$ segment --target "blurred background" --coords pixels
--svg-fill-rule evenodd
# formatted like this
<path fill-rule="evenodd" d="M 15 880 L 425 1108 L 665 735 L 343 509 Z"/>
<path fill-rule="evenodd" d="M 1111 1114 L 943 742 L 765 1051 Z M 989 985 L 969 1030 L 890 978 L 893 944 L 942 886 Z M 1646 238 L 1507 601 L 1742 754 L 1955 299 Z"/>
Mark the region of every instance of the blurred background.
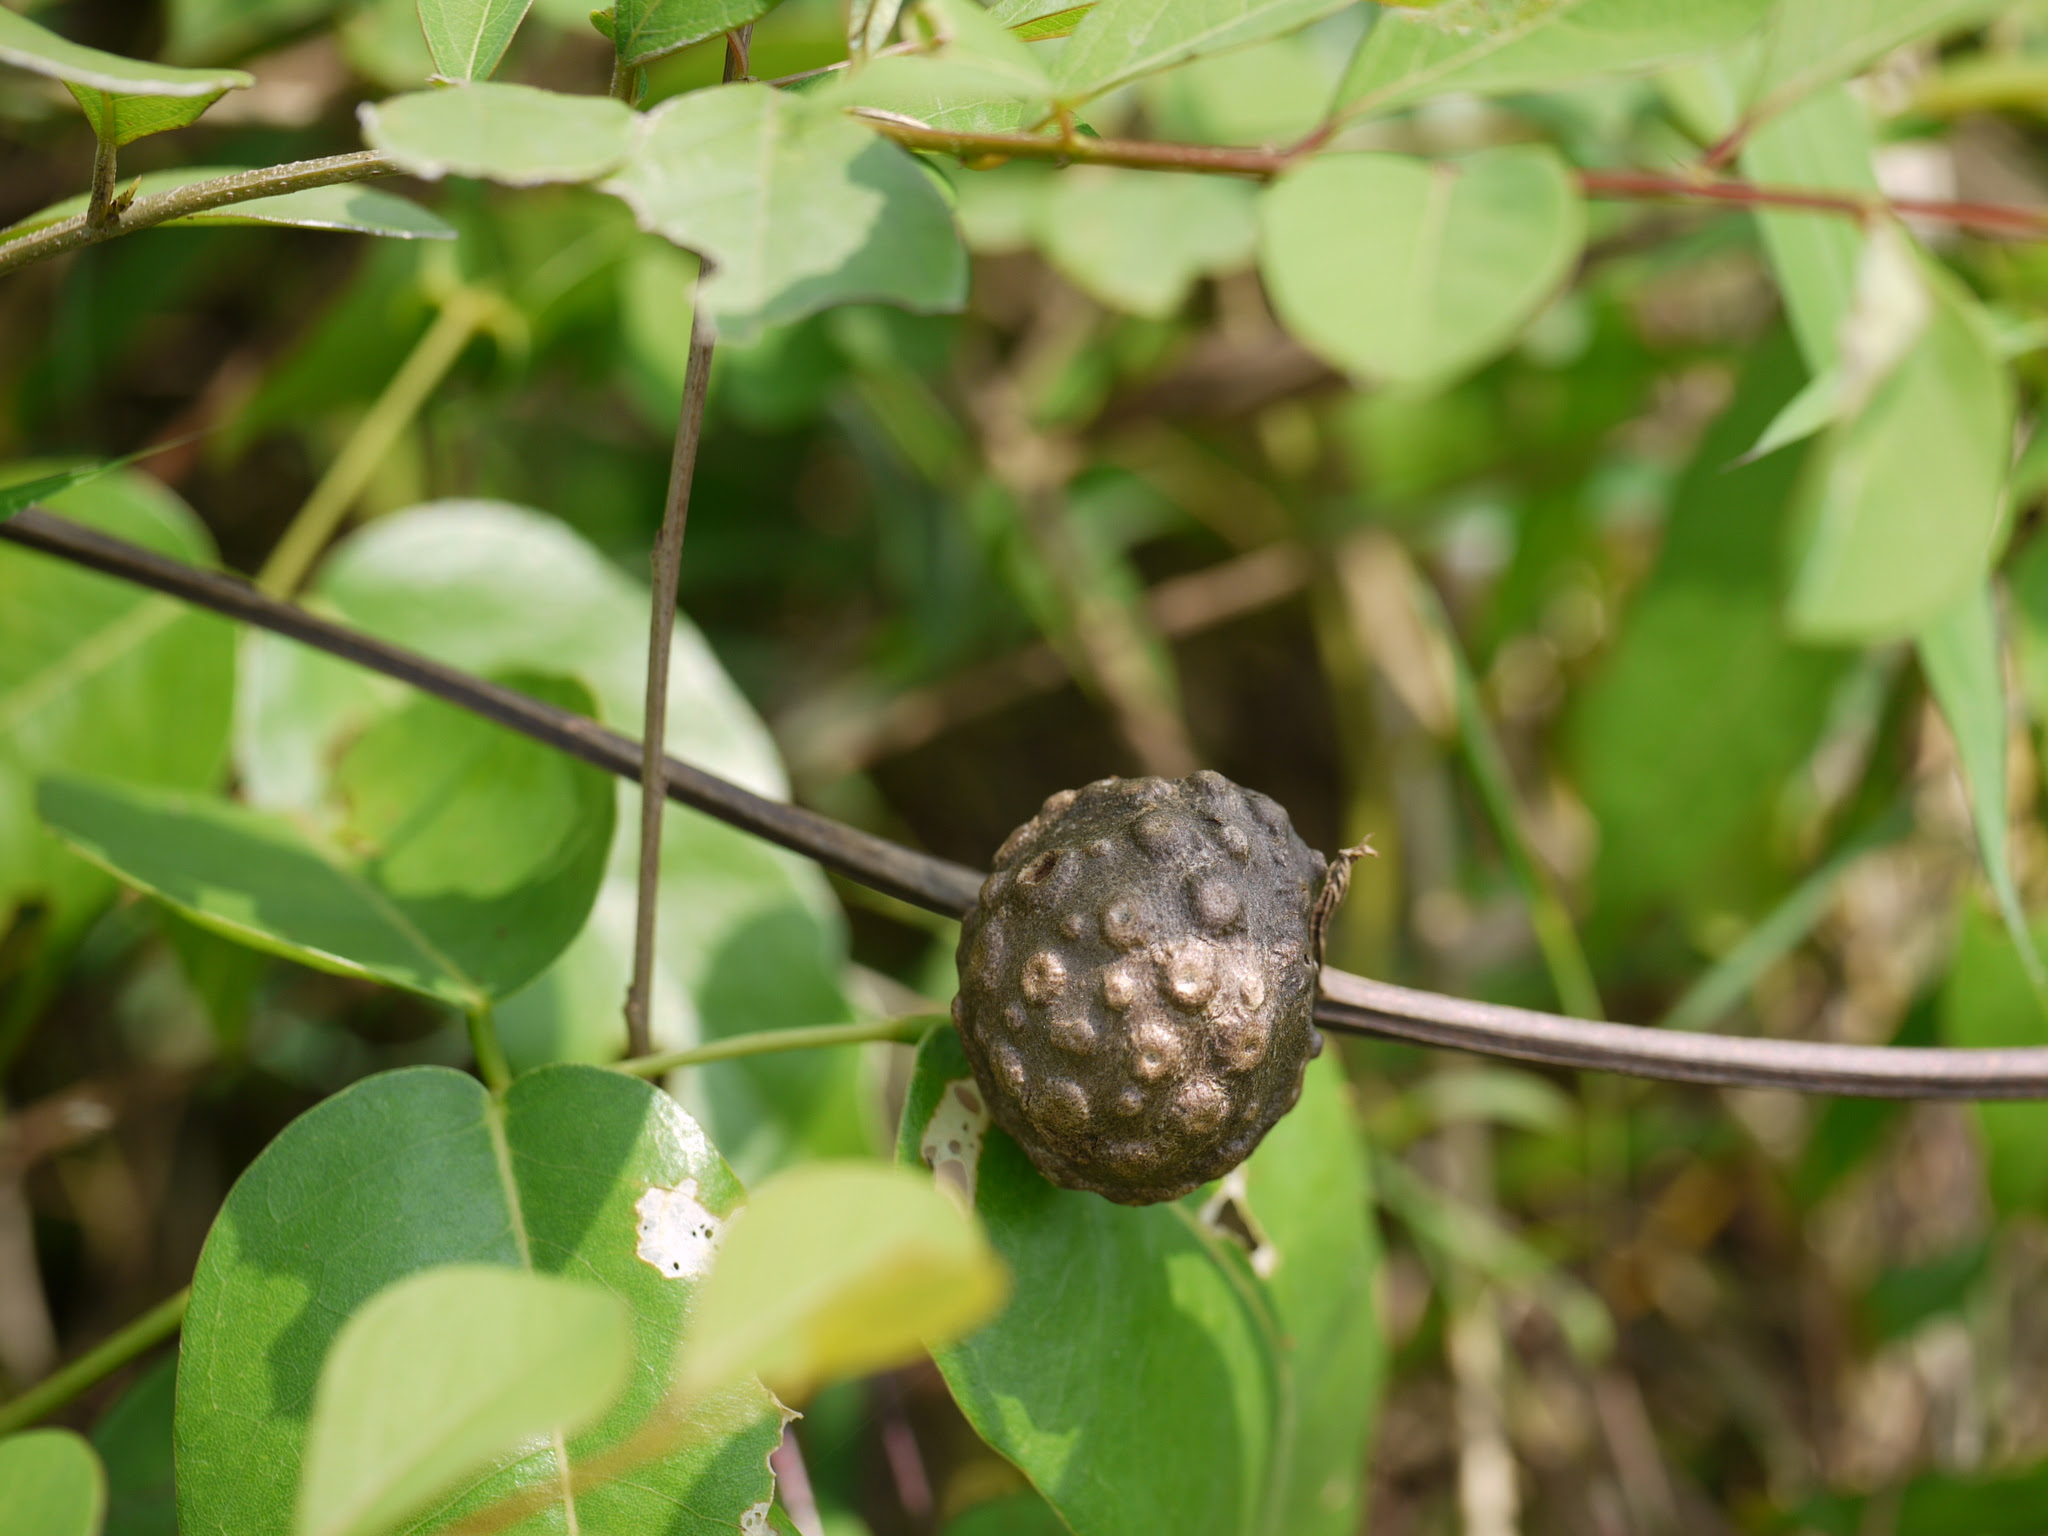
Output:
<path fill-rule="evenodd" d="M 1446 388 L 1359 390 L 1281 332 L 1242 248 L 1180 273 L 1129 259 L 1128 183 L 1014 165 L 946 172 L 976 261 L 968 312 L 938 318 L 851 307 L 719 352 L 681 589 L 713 717 L 679 722 L 679 750 L 883 834 L 976 866 L 1051 791 L 1106 775 L 1218 770 L 1281 800 L 1316 848 L 1374 840 L 1331 941 L 1335 964 L 1406 983 L 1521 1004 L 1796 1038 L 1977 1044 L 2026 1031 L 2024 977 L 1983 891 L 1952 747 L 1907 646 L 1831 651 L 1781 636 L 1778 562 L 1798 451 L 1742 457 L 1803 378 L 1751 220 L 1739 212 L 1599 204 L 1580 274 L 1511 354 Z M 1391 1359 L 1368 1479 L 1372 1532 L 2043 1532 L 2048 1517 L 2048 1108 L 1891 1105 L 1652 1085 L 1345 1040 L 1387 1247 L 1374 1292 Z M 586 188 L 513 193 L 455 181 L 409 188 L 462 231 L 452 245 L 257 229 L 150 231 L 0 280 L 0 459 L 11 465 L 174 445 L 104 489 L 252 573 L 430 329 L 467 302 L 446 366 L 353 497 L 352 570 L 396 560 L 439 529 L 434 580 L 460 605 L 463 528 L 589 561 L 577 611 L 548 615 L 545 579 L 505 623 L 637 635 L 684 367 L 694 262 Z M 465 1056 L 460 1024 L 400 995 L 242 954 L 110 890 L 75 913 L 16 898 L 0 872 L 0 1376 L 18 1387 L 183 1284 L 229 1182 L 296 1112 L 373 1069 Z M 846 1018 L 951 996 L 952 926 L 774 856 L 746 854 L 686 818 L 670 853 L 668 1039 Z M 134 145 L 123 166 L 260 164 L 356 148 L 355 108 L 429 73 L 410 0 L 82 3 L 31 7 L 67 35 L 127 54 L 241 62 L 259 80 L 189 129 Z M 2048 6 L 2015 6 L 1947 51 L 1908 50 L 1859 85 L 1894 193 L 2043 202 Z M 933 1373 L 915 1371 L 830 1392 L 799 1428 L 820 1523 L 833 1535 L 939 1531 L 1020 1484 L 960 1421 Z M 745 1176 L 799 1153 L 883 1146 L 903 1064 L 883 1049 L 706 1073 L 679 1087 Z M 1347 17 L 1110 98 L 1094 127 L 1207 143 L 1285 142 L 1312 126 L 1360 25 Z M 1426 153 L 1542 136 L 1588 167 L 1695 157 L 1668 84 L 1649 79 L 1497 102 L 1445 101 L 1373 128 L 1370 143 Z M 2033 537 L 2048 454 L 2017 470 L 2005 584 L 2014 852 L 2023 892 L 2048 900 L 2035 730 L 2048 710 L 2048 543 Z M 0 71 L 0 227 L 87 186 L 93 139 L 58 87 Z M 521 1060 L 618 1054 L 611 972 L 595 962 L 506 1014 Z M 578 0 L 538 0 L 503 77 L 602 92 L 611 57 Z M 1992 306 L 2026 322 L 2048 293 L 2043 249 L 1930 231 L 1941 253 Z M 787 0 L 756 29 L 753 73 L 788 76 L 844 57 L 844 18 L 832 0 Z M 245 648 L 231 781 L 254 799 L 288 797 L 253 703 L 280 652 Z M 717 77 L 715 43 L 654 66 L 650 101 Z M 67 1414 L 92 1426 L 133 1371 Z M 2030 415 L 2038 352 L 2016 362 Z M 351 612 L 343 579 L 312 599 Z"/>

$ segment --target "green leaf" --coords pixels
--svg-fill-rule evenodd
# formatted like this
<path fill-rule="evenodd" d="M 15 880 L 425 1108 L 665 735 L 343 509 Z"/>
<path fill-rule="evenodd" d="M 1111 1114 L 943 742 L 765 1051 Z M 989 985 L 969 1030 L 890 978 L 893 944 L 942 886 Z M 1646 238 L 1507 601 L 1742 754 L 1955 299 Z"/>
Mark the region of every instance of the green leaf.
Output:
<path fill-rule="evenodd" d="M 0 62 L 63 82 L 83 107 L 97 134 L 119 146 L 147 134 L 182 127 L 195 120 L 226 91 L 253 85 L 253 76 L 236 69 L 189 69 L 129 59 L 73 43 L 13 12 L 0 7 Z"/>
<path fill-rule="evenodd" d="M 941 1184 L 969 1190 L 992 1243 L 1016 1276 L 1012 1301 L 994 1323 L 934 1355 L 961 1409 L 986 1441 L 1020 1468 L 1074 1531 L 1250 1533 L 1262 1528 L 1284 1394 L 1276 1323 L 1257 1280 L 1238 1254 L 1178 1202 L 1133 1208 L 1048 1185 L 1009 1136 L 990 1125 L 954 1031 L 940 1028 L 922 1044 L 905 1105 L 898 1156 L 906 1164 L 936 1163 Z"/>
<path fill-rule="evenodd" d="M 635 116 L 624 103 L 608 97 L 572 96 L 520 85 L 482 82 L 400 95 L 359 109 L 365 142 L 414 175 L 432 181 L 451 174 L 522 186 L 593 181 L 617 168 L 626 158 L 633 136 Z"/>
<path fill-rule="evenodd" d="M 1280 1362 L 1289 1405 L 1282 1421 L 1291 1432 L 1272 1506 L 1278 1517 L 1269 1528 L 1293 1536 L 1349 1536 L 1359 1529 L 1369 1438 L 1388 1364 L 1375 1304 L 1381 1247 L 1372 1220 L 1367 1151 L 1334 1050 L 1308 1065 L 1299 1104 L 1279 1121 L 1243 1166 L 1239 1214 L 1257 1241 L 1250 1262 L 1269 1294 L 1281 1341 Z M 1231 1193 L 1235 1175 L 1222 1188 Z"/>
<path fill-rule="evenodd" d="M 679 1341 L 715 1236 L 742 1199 L 739 1186 L 697 1127 L 655 1087 L 599 1068 L 550 1067 L 517 1079 L 500 1101 L 469 1077 L 440 1068 L 416 1068 L 369 1078 L 316 1106 L 273 1140 L 232 1189 L 201 1254 L 181 1346 L 177 1412 L 179 1508 L 183 1529 L 285 1536 L 306 1470 L 308 1401 L 345 1319 L 387 1286 L 444 1264 L 487 1264 L 598 1285 L 632 1314 L 633 1370 L 626 1393 L 598 1425 L 569 1442 L 570 1457 L 585 1457 L 621 1442 L 666 1394 Z M 764 1459 L 781 1437 L 781 1411 L 751 1384 L 703 1405 L 687 1447 L 576 1500 L 584 1531 L 729 1532 L 774 1492 Z M 435 1531 L 518 1488 L 558 1483 L 559 1454 L 544 1442 L 455 1492 L 410 1530 Z M 423 1371 L 406 1382 L 420 1394 L 439 1390 Z"/>
<path fill-rule="evenodd" d="M 1145 75 L 1203 56 L 1251 44 L 1301 28 L 1345 8 L 1352 0 L 1102 0 L 1078 24 L 1056 63 L 1055 77 L 1062 100 L 1072 106 Z"/>
<path fill-rule="evenodd" d="M 177 1536 L 173 1456 L 173 1420 L 176 1361 L 174 1352 L 150 1365 L 99 1420 L 91 1432 L 91 1441 L 106 1470 L 108 1489 L 106 1536 Z"/>
<path fill-rule="evenodd" d="M 496 1002 L 532 980 L 576 937 L 594 903 L 612 838 L 614 795 L 607 775 L 437 700 L 422 698 L 374 726 L 351 748 L 336 777 L 350 813 L 330 838 L 316 838 L 288 822 L 223 801 L 134 790 L 78 779 L 45 779 L 37 800 L 46 820 L 77 849 L 117 877 L 173 905 L 204 928 L 321 969 L 376 979 L 469 1011 Z M 590 712 L 589 696 L 580 686 L 536 677 L 514 677 L 513 685 L 580 713 Z"/>
<path fill-rule="evenodd" d="M 1051 110 L 1052 83 L 1030 49 L 991 20 L 973 0 L 925 0 L 921 10 L 933 26 L 938 44 L 934 52 L 876 58 L 832 76 L 809 96 L 822 105 L 879 109 L 934 126 L 959 131 L 1020 131 L 1041 122 Z"/>
<path fill-rule="evenodd" d="M 1853 221 L 1823 213 L 1758 209 L 1755 216 L 1794 331 L 1811 374 L 1818 377 L 1839 365 L 1839 336 L 1855 295 L 1865 237 Z M 1745 174 L 1760 183 L 1877 195 L 1878 188 L 1872 163 L 1873 140 L 1866 110 L 1845 88 L 1829 89 L 1758 129 L 1746 143 L 1740 160 Z"/>
<path fill-rule="evenodd" d="M 1987 585 L 1942 615 L 1917 636 L 1917 650 L 1930 689 L 1954 738 L 1963 784 L 1976 830 L 1981 860 L 2003 920 L 2048 1015 L 2048 976 L 2028 928 L 2010 858 L 2007 819 L 2007 759 L 2009 736 L 2003 659 L 1994 594 Z"/>
<path fill-rule="evenodd" d="M 428 209 L 389 192 L 360 184 L 337 184 L 230 204 L 169 221 L 165 227 L 243 226 L 266 225 L 336 230 L 403 239 L 455 239 L 456 229 Z M 146 173 L 130 184 L 143 196 L 233 174 L 247 168 L 206 166 Z M 46 207 L 9 228 L 8 234 L 25 233 L 86 211 L 89 199 L 84 194 Z"/>
<path fill-rule="evenodd" d="M 1033 1492 L 994 1500 L 976 1505 L 949 1521 L 944 1528 L 943 1536 L 1069 1536 L 1068 1528 L 1045 1501 Z"/>
<path fill-rule="evenodd" d="M 1791 628 L 1808 639 L 1863 642 L 1899 638 L 1919 632 L 1985 580 L 2003 534 L 2003 484 L 2012 449 L 2013 388 L 1973 302 L 1953 279 L 1929 266 L 1930 313 L 1918 339 L 1873 390 L 1860 410 L 1829 428 L 1811 460 L 1794 502 L 1792 575 L 1786 610 Z"/>
<path fill-rule="evenodd" d="M 1261 200 L 1262 268 L 1278 314 L 1299 339 L 1335 366 L 1389 382 L 1445 379 L 1472 368 L 1507 346 L 1570 273 L 1583 241 L 1584 210 L 1569 170 L 1548 147 L 1518 146 L 1486 150 L 1459 161 L 1429 162 L 1381 153 L 1320 156 L 1282 178 Z"/>
<path fill-rule="evenodd" d="M 452 1264 L 416 1273 L 378 1293 L 347 1319 L 327 1352 L 308 1418 L 295 1526 L 296 1536 L 376 1536 L 534 1439 L 575 1436 L 598 1419 L 625 1387 L 634 1350 L 623 1302 L 590 1283 L 488 1264 Z"/>
<path fill-rule="evenodd" d="M 447 502 L 385 516 L 340 543 L 325 560 L 311 595 L 348 623 L 456 666 L 487 673 L 544 667 L 573 674 L 597 696 L 601 717 L 636 735 L 642 718 L 649 592 L 555 518 L 501 503 Z M 853 1017 L 838 985 L 846 948 L 842 916 L 815 864 L 674 804 L 664 819 L 662 907 L 652 1024 L 658 1045 L 681 1046 L 761 1029 L 844 1021 Z M 405 696 L 365 673 L 287 642 L 252 633 L 245 640 L 251 706 L 241 714 L 237 759 L 244 791 L 255 804 L 299 817 L 332 815 L 332 769 L 349 743 Z M 684 1073 L 678 1091 L 744 1177 L 766 1171 L 790 1157 L 848 1155 L 870 1147 L 858 1051 L 839 1048 L 729 1062 Z M 628 981 L 633 940 L 639 795 L 632 785 L 618 786 L 618 828 L 595 915 L 559 962 L 497 1011 L 498 1029 L 515 1064 L 563 1059 L 614 1060 L 625 1045 L 619 1005 Z M 669 750 L 769 797 L 787 798 L 789 788 L 771 737 L 686 615 L 672 643 L 668 729 Z"/>
<path fill-rule="evenodd" d="M 1042 213 L 1042 243 L 1052 264 L 1078 286 L 1111 307 L 1161 320 L 1179 311 L 1199 278 L 1243 269 L 1253 258 L 1258 236 L 1253 187 L 1225 179 L 1080 166 L 1058 176 Z"/>
<path fill-rule="evenodd" d="M 1771 0 L 1572 0 L 1449 0 L 1429 8 L 1385 10 L 1362 42 L 1338 95 L 1348 113 L 1386 113 L 1450 91 L 1496 94 L 1547 89 L 1602 75 L 1662 68 L 1734 42 L 1770 12 Z"/>
<path fill-rule="evenodd" d="M 778 1175 L 753 1191 L 745 1215 L 721 1246 L 680 1359 L 683 1390 L 699 1394 L 756 1376 L 780 1397 L 800 1401 L 832 1381 L 900 1366 L 969 1331 L 1002 1308 L 1009 1278 L 972 1216 L 965 1215 L 924 1176 L 883 1163 L 811 1163 Z"/>
<path fill-rule="evenodd" d="M 1298 143 L 1328 117 L 1337 82 L 1336 61 L 1311 37 L 1291 36 L 1245 49 L 1199 59 L 1144 82 L 1143 101 L 1152 131 L 1163 139 L 1228 146 L 1257 145 L 1286 146 Z"/>
<path fill-rule="evenodd" d="M 1944 1043 L 1972 1049 L 2048 1044 L 2048 1030 L 2026 959 L 1999 920 L 1968 902 L 1940 1002 L 1940 1022 Z M 1985 1178 L 1994 1207 L 2005 1214 L 2048 1212 L 2048 1161 L 2040 1153 L 2048 1143 L 2048 1103 L 1998 1102 L 1972 1106 L 1984 1142 Z M 2042 935 L 2037 928 L 2032 939 L 2036 954 L 2041 948 Z"/>
<path fill-rule="evenodd" d="M 267 41 L 285 38 L 341 8 L 345 0 L 167 0 L 167 51 L 172 58 L 199 59 L 250 53 Z"/>
<path fill-rule="evenodd" d="M 1751 85 L 1749 119 L 1766 117 L 1853 73 L 1909 41 L 1936 42 L 1942 34 L 1973 25 L 2002 9 L 1997 0 L 1777 0 L 1765 31 L 1762 55 Z"/>
<path fill-rule="evenodd" d="M 891 56 L 874 59 L 855 70 L 840 74 L 809 93 L 807 99 L 822 106 L 862 108 L 886 112 L 929 126 L 959 132 L 1018 132 L 1043 119 L 1049 109 L 1050 87 L 1044 81 L 1030 82 L 976 60 L 919 56 Z"/>
<path fill-rule="evenodd" d="M 965 300 L 966 258 L 944 201 L 927 176 L 905 152 L 821 106 L 757 84 L 731 84 L 694 92 L 666 103 L 650 115 L 626 168 L 604 187 L 631 205 L 642 226 L 706 257 L 716 268 L 698 294 L 727 340 L 746 341 L 766 325 L 787 323 L 834 304 L 881 300 L 923 312 L 955 310 Z"/>
<path fill-rule="evenodd" d="M 64 1429 L 38 1429 L 0 1439 L 0 1490 L 6 1494 L 6 1516 L 10 1529 L 35 1536 L 100 1536 L 106 1507 L 105 1477 L 96 1454 L 83 1437 Z"/>
<path fill-rule="evenodd" d="M 1795 449 L 1732 468 L 1730 462 L 1794 392 L 1801 372 L 1790 340 L 1781 333 L 1757 349 L 1728 410 L 1709 429 L 1675 490 L 1656 569 L 1619 622 L 1617 639 L 1574 703 L 1566 724 L 1575 782 L 1601 830 L 1598 882 L 1603 904 L 1619 915 L 1663 902 L 1698 911 L 1754 910 L 1774 897 L 1777 879 L 1766 858 L 1774 811 L 1789 776 L 1808 758 L 1825 725 L 1828 701 L 1842 672 L 1842 657 L 1787 643 L 1779 618 L 1774 566 L 1781 546 L 1783 517 L 1802 462 Z"/>
<path fill-rule="evenodd" d="M 418 16 L 438 76 L 449 80 L 472 81 L 487 79 L 495 70 L 525 16 L 531 0 L 418 0 Z"/>
<path fill-rule="evenodd" d="M 612 10 L 610 31 L 620 65 L 641 66 L 672 51 L 740 27 L 768 13 L 777 0 L 618 0 Z"/>
<path fill-rule="evenodd" d="M 196 789 L 216 784 L 225 764 L 235 685 L 234 630 L 222 620 L 79 567 L 9 546 L 0 548 L 0 920 L 21 901 L 47 902 L 56 932 L 70 932 L 96 911 L 113 889 L 105 877 L 69 852 L 41 826 L 33 805 L 35 779 L 49 771 L 94 774 L 134 784 Z M 50 510 L 173 558 L 204 566 L 215 562 L 212 540 L 186 505 L 153 478 L 122 470 L 41 498 Z M 10 469 L 0 479 L 20 482 L 22 471 Z"/>

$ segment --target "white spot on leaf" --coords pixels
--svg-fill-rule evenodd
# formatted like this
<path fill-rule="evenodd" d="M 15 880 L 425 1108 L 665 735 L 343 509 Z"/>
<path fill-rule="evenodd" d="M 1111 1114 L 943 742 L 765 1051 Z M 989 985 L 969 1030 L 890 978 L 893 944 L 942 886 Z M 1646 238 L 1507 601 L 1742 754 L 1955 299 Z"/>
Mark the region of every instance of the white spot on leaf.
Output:
<path fill-rule="evenodd" d="M 671 1279 L 698 1278 L 708 1271 L 723 1232 L 724 1222 L 699 1199 L 697 1180 L 687 1178 L 675 1190 L 651 1186 L 633 1207 L 639 1218 L 636 1254 Z"/>
<path fill-rule="evenodd" d="M 919 1156 L 933 1170 L 938 1187 L 971 1214 L 974 1205 L 978 1164 L 991 1116 L 976 1084 L 970 1079 L 959 1079 L 947 1083 L 922 1135 Z"/>
<path fill-rule="evenodd" d="M 773 1529 L 770 1518 L 772 1501 L 764 1500 L 749 1507 L 741 1513 L 739 1525 L 740 1536 L 772 1536 Z"/>

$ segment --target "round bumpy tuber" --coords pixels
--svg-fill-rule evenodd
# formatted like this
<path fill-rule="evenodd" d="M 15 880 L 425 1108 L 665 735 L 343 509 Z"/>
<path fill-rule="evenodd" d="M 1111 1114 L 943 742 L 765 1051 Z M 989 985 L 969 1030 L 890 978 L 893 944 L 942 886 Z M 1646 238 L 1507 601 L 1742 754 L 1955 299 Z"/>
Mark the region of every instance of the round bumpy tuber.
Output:
<path fill-rule="evenodd" d="M 1108 779 L 1054 795 L 1005 841 L 962 933 L 954 1017 L 970 1063 L 995 1117 L 1051 1182 L 1134 1206 L 1176 1198 L 1237 1166 L 1299 1097 L 1305 1066 L 1323 1044 L 1312 1023 L 1318 947 L 1311 929 L 1326 864 L 1294 831 L 1283 807 L 1210 771 L 1182 779 Z"/>

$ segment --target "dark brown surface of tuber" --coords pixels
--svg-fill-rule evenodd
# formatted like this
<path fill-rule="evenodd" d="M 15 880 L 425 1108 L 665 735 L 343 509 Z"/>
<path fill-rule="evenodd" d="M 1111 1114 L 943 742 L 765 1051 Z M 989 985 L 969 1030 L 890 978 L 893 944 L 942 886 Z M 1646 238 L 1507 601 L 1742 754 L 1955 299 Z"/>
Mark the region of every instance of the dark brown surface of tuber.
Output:
<path fill-rule="evenodd" d="M 1316 974 L 1310 915 L 1326 869 L 1275 801 L 1206 770 L 1185 779 L 1108 779 L 1054 795 L 1005 841 L 962 933 L 954 1017 L 968 1058 L 995 1118 L 1052 1182 L 1133 1206 L 1176 1198 L 1237 1166 L 1299 1097 L 1305 1065 L 1322 1047 L 1312 1019 Z"/>

